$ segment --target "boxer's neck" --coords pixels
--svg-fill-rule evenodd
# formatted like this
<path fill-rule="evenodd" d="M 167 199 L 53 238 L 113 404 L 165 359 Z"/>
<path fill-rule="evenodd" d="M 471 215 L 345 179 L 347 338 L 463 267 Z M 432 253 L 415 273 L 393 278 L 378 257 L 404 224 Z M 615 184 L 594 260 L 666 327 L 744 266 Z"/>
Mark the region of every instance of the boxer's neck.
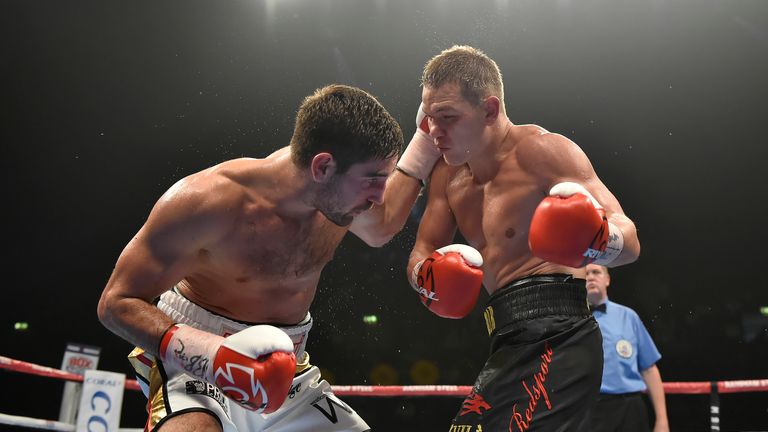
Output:
<path fill-rule="evenodd" d="M 313 204 L 319 187 L 312 179 L 308 168 L 302 168 L 295 165 L 289 156 L 278 160 L 267 168 L 269 177 L 273 180 L 265 191 L 266 198 L 274 204 L 277 213 L 292 218 L 310 217 L 317 211 Z"/>
<path fill-rule="evenodd" d="M 509 149 L 506 148 L 509 142 L 508 137 L 510 131 L 514 125 L 509 120 L 505 115 L 500 114 L 496 123 L 488 128 L 475 153 L 467 163 L 474 179 L 476 183 L 481 184 L 485 183 L 493 179 L 498 172 L 505 156 Z"/>

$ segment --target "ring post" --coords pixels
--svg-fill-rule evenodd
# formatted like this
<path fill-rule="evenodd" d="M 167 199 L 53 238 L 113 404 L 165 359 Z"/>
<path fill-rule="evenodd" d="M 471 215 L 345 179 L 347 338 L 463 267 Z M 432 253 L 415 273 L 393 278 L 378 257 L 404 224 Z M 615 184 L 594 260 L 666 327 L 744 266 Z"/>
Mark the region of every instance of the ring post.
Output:
<path fill-rule="evenodd" d="M 718 384 L 715 380 L 710 383 L 710 432 L 720 432 L 720 422 L 719 411 L 720 407 L 719 400 Z"/>
<path fill-rule="evenodd" d="M 75 343 L 68 343 L 63 357 L 61 369 L 72 374 L 83 375 L 86 370 L 93 370 L 97 369 L 101 348 Z M 78 382 L 65 382 L 59 416 L 59 422 L 74 424 L 76 417 L 82 388 L 82 384 Z"/>

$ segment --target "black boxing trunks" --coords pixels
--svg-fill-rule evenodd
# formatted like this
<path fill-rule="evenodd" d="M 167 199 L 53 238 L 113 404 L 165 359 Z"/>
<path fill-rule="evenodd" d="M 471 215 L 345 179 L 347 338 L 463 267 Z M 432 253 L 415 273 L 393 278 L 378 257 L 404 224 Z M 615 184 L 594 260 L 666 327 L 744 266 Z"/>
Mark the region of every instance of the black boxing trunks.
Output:
<path fill-rule="evenodd" d="M 587 430 L 588 413 L 598 397 L 601 383 L 603 359 L 601 334 L 597 323 L 587 308 L 585 280 L 562 274 L 532 276 L 519 279 L 498 290 L 491 296 L 484 314 L 491 340 L 490 356 L 450 427 L 449 432 L 489 432 L 576 431 Z"/>
<path fill-rule="evenodd" d="M 650 432 L 649 412 L 646 400 L 647 396 L 640 392 L 632 392 L 634 393 L 614 394 L 600 394 L 596 404 L 593 408 L 590 423 L 590 429 L 595 432 L 611 431 L 634 432 Z"/>

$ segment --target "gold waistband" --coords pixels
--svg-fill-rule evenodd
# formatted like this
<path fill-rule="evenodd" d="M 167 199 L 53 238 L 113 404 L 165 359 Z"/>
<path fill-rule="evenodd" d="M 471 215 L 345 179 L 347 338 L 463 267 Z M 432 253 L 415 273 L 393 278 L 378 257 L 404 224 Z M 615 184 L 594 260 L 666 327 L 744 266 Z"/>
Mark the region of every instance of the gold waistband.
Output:
<path fill-rule="evenodd" d="M 311 367 L 311 365 L 309 361 L 310 357 L 308 352 L 304 351 L 302 358 L 299 360 L 297 360 L 296 371 L 296 375 L 297 375 L 303 372 Z"/>

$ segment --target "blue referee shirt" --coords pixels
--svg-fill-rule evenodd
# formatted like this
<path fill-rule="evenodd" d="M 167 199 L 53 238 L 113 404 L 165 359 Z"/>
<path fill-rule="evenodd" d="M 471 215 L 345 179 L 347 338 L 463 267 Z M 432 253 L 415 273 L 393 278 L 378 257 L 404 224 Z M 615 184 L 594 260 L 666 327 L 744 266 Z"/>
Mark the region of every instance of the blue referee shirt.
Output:
<path fill-rule="evenodd" d="M 641 372 L 652 366 L 661 358 L 660 354 L 646 329 L 635 311 L 625 306 L 606 300 L 606 312 L 595 310 L 594 315 L 601 329 L 603 340 L 604 362 L 602 382 L 600 393 L 619 394 L 643 391 L 647 388 L 642 378 Z"/>

